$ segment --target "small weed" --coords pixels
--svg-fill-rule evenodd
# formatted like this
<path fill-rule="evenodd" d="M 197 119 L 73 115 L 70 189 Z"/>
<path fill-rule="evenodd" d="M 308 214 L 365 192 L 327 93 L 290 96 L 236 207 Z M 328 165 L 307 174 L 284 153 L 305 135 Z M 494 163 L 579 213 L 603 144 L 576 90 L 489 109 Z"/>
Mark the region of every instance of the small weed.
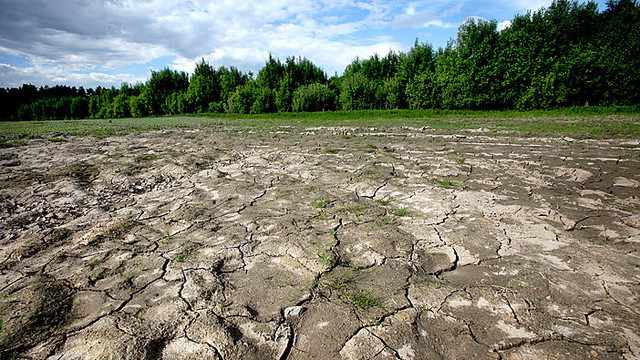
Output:
<path fill-rule="evenodd" d="M 322 268 L 325 269 L 329 268 L 333 265 L 335 260 L 334 261 L 333 255 L 331 249 L 326 249 L 321 250 L 318 251 L 318 257 L 323 260 L 323 263 Z"/>
<path fill-rule="evenodd" d="M 419 168 L 423 170 L 430 170 L 431 168 L 431 166 L 429 165 L 420 165 Z"/>
<path fill-rule="evenodd" d="M 341 149 L 333 148 L 329 148 L 325 150 L 325 152 L 331 154 L 336 154 L 343 150 Z"/>
<path fill-rule="evenodd" d="M 379 174 L 382 171 L 379 169 L 366 169 L 363 174 L 366 176 L 371 176 Z"/>
<path fill-rule="evenodd" d="M 437 275 L 425 275 L 423 276 L 416 276 L 416 277 L 413 283 L 416 285 L 420 285 L 424 284 L 433 283 L 433 288 L 438 289 L 442 286 L 442 282 L 441 281 Z"/>
<path fill-rule="evenodd" d="M 94 259 L 88 263 L 88 267 L 90 270 L 94 270 L 102 261 L 102 259 L 96 258 Z"/>
<path fill-rule="evenodd" d="M 184 262 L 188 260 L 192 257 L 199 246 L 199 244 L 192 242 L 188 242 L 180 252 L 173 257 L 174 260 L 178 262 Z"/>
<path fill-rule="evenodd" d="M 318 214 L 318 218 L 321 220 L 325 220 L 325 221 L 329 219 L 329 217 L 328 213 L 323 210 L 321 210 Z"/>
<path fill-rule="evenodd" d="M 348 290 L 351 285 L 355 282 L 355 275 L 351 269 L 350 268 L 339 277 L 334 279 L 327 285 L 333 290 L 340 291 L 344 291 Z"/>
<path fill-rule="evenodd" d="M 614 351 L 618 352 L 622 352 L 622 347 L 612 342 L 608 342 L 605 344 L 614 349 Z"/>
<path fill-rule="evenodd" d="M 464 181 L 459 180 L 446 177 L 442 179 L 437 179 L 435 178 L 431 180 L 437 185 L 443 188 L 450 189 L 457 189 L 466 187 Z"/>
<path fill-rule="evenodd" d="M 0 358 L 5 359 L 16 359 L 17 353 L 14 349 L 13 353 L 10 348 L 9 350 L 6 345 L 6 344 L 9 338 L 15 333 L 11 332 L 10 332 L 1 337 L 0 340 Z M 3 320 L 0 319 L 0 333 L 4 329 L 4 325 Z"/>
<path fill-rule="evenodd" d="M 395 295 L 405 291 L 409 288 L 410 284 L 405 284 L 403 285 L 392 289 L 392 294 Z"/>
<path fill-rule="evenodd" d="M 136 162 L 140 162 L 151 161 L 158 159 L 159 158 L 155 155 L 151 154 L 146 154 L 138 156 L 135 159 Z"/>
<path fill-rule="evenodd" d="M 459 156 L 461 157 L 456 158 L 456 161 L 460 164 L 461 164 L 465 163 L 465 159 L 466 160 L 464 156 Z"/>
<path fill-rule="evenodd" d="M 351 295 L 350 298 L 357 307 L 362 310 L 367 310 L 374 307 L 383 307 L 382 301 L 380 300 L 378 296 L 367 290 L 364 290 Z"/>
<path fill-rule="evenodd" d="M 104 241 L 111 241 L 116 240 L 122 237 L 128 233 L 138 223 L 134 220 L 127 220 L 113 226 L 102 233 L 98 234 L 86 244 L 89 246 L 96 246 Z"/>
<path fill-rule="evenodd" d="M 377 149 L 377 146 L 376 145 L 371 143 L 370 143 L 365 144 L 370 148 L 373 149 Z"/>
<path fill-rule="evenodd" d="M 326 206 L 332 202 L 332 200 L 327 198 L 323 199 L 319 199 L 315 201 L 312 202 L 312 205 L 317 208 L 324 209 L 322 208 L 326 208 Z"/>
<path fill-rule="evenodd" d="M 387 205 L 391 202 L 390 201 L 389 199 L 376 199 L 375 201 L 380 204 L 383 205 Z"/>
<path fill-rule="evenodd" d="M 607 243 L 605 239 L 599 238 L 589 238 L 588 241 L 595 245 L 605 245 Z"/>
<path fill-rule="evenodd" d="M 412 214 L 406 208 L 402 207 L 398 208 L 394 208 L 392 211 L 392 214 L 402 217 L 406 216 L 410 216 Z"/>
<path fill-rule="evenodd" d="M 385 227 L 387 225 L 391 224 L 391 220 L 390 219 L 386 217 L 383 217 L 375 220 L 376 224 L 381 228 Z"/>

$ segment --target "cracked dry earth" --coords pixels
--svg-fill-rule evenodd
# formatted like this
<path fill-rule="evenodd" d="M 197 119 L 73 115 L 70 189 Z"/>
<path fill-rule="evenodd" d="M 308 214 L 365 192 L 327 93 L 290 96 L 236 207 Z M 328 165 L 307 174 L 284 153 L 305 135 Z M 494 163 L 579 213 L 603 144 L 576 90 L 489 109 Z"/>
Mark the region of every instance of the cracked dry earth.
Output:
<path fill-rule="evenodd" d="M 218 127 L 159 131 L 98 140 L 91 138 L 67 138 L 65 142 L 37 139 L 22 147 L 0 150 L 0 318 L 3 322 L 1 357 L 40 359 L 288 359 L 636 359 L 640 357 L 640 146 L 637 140 L 576 141 L 558 138 L 525 138 L 514 135 L 468 132 L 464 135 L 442 135 L 410 128 L 272 128 L 265 130 Z"/>

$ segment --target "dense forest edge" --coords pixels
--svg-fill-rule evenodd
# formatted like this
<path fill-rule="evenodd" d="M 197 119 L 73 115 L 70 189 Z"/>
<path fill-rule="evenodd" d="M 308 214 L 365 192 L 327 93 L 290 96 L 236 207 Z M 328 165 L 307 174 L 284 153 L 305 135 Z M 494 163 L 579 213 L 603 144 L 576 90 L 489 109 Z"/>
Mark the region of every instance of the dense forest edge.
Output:
<path fill-rule="evenodd" d="M 408 52 L 390 52 L 385 56 L 374 55 L 368 59 L 356 59 L 346 67 L 343 74 L 330 77 L 308 59 L 291 57 L 282 61 L 271 56 L 257 74 L 243 73 L 233 66 L 216 68 L 203 60 L 197 63 L 193 75 L 167 68 L 152 72 L 146 83 L 124 84 L 120 87 L 88 89 L 65 86 L 41 87 L 26 84 L 19 88 L 0 88 L 0 120 L 31 120 L 142 117 L 167 115 L 219 113 L 230 114 L 259 114 L 303 112 L 404 109 L 415 110 L 523 110 L 594 106 L 630 106 L 637 111 L 640 99 L 640 5 L 634 0 L 610 0 L 601 13 L 596 3 L 556 0 L 549 7 L 514 17 L 510 26 L 500 31 L 495 20 L 469 19 L 458 28 L 457 37 L 438 50 L 417 40 Z"/>

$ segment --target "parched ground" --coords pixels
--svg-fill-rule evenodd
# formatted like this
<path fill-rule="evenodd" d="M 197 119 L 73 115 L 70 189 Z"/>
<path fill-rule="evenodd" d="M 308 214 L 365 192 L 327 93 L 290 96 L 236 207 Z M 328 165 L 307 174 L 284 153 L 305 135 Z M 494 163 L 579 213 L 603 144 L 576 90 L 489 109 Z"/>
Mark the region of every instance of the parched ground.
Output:
<path fill-rule="evenodd" d="M 437 134 L 426 128 L 320 128 L 276 127 L 244 130 L 221 126 L 146 132 L 102 139 L 74 137 L 30 140 L 26 146 L 0 150 L 0 358 L 61 359 L 500 359 L 638 359 L 640 355 L 640 142 L 636 140 L 577 141 L 566 138 L 531 138 L 514 134 L 466 131 L 455 134 Z"/>

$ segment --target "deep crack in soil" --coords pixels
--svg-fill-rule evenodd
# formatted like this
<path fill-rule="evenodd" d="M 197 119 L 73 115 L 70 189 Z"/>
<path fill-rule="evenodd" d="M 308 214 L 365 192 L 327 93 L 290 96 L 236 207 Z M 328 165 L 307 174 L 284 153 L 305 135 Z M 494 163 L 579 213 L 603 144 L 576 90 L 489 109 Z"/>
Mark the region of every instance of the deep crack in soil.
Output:
<path fill-rule="evenodd" d="M 439 135 L 409 128 L 274 128 L 241 131 L 220 127 L 150 132 L 101 140 L 69 137 L 64 142 L 34 139 L 26 146 L 0 150 L 2 157 L 19 159 L 19 165 L 0 166 L 0 358 L 67 359 L 138 358 L 151 359 L 432 359 L 640 358 L 640 146 L 624 140 L 577 141 L 555 138 L 523 138 L 512 135 Z"/>

